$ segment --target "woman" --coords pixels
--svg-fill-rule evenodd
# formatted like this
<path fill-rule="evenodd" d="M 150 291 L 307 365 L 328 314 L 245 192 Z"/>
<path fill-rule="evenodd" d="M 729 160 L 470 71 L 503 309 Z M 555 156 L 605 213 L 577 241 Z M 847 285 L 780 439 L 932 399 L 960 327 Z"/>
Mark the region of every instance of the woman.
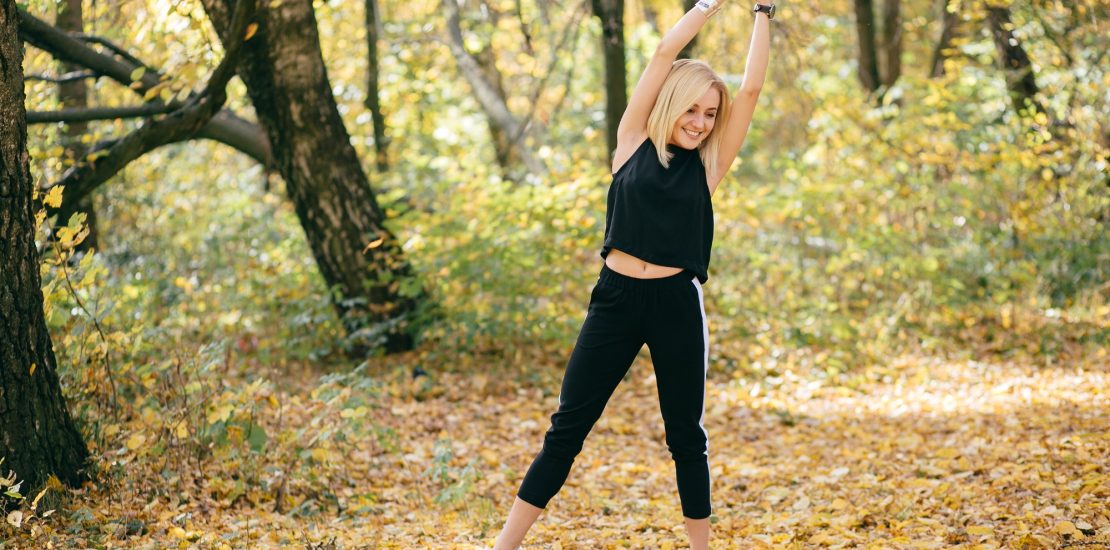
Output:
<path fill-rule="evenodd" d="M 601 253 L 604 263 L 591 296 L 588 312 L 565 372 L 558 403 L 541 450 L 527 472 L 494 550 L 517 549 L 528 529 L 564 483 L 586 437 L 642 346 L 649 345 L 669 449 L 674 460 L 680 501 L 692 549 L 708 549 L 710 505 L 708 435 L 704 427 L 705 378 L 708 366 L 708 336 L 701 285 L 706 281 L 713 230 L 712 196 L 736 157 L 747 133 L 767 67 L 770 18 L 774 15 L 773 4 L 755 4 L 755 23 L 743 81 L 731 103 L 726 85 L 704 62 L 674 59 L 720 6 L 718 0 L 700 0 L 662 39 L 633 92 L 618 128 L 618 144 L 613 156 L 613 181 L 608 192 L 605 237 Z"/>

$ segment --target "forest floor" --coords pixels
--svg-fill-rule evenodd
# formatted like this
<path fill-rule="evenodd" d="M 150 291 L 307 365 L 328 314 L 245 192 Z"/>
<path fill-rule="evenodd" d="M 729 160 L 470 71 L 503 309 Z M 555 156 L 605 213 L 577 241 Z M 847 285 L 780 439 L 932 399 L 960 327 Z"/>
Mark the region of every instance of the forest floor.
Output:
<path fill-rule="evenodd" d="M 712 548 L 1110 548 L 1110 372 L 1104 350 L 1098 357 L 1055 367 L 903 357 L 844 386 L 786 374 L 757 381 L 709 373 L 705 424 L 710 436 Z M 99 517 L 138 517 L 143 523 L 142 535 L 88 539 L 55 523 L 51 536 L 35 540 L 50 546 L 230 548 L 295 546 L 301 548 L 487 548 L 493 544 L 522 477 L 539 448 L 557 399 L 561 368 L 548 360 L 549 367 L 516 372 L 469 367 L 469 372 L 436 372 L 413 380 L 408 366 L 379 367 L 372 374 L 388 384 L 371 416 L 396 434 L 396 448 L 387 452 L 375 445 L 359 446 L 342 458 L 347 483 L 335 490 L 335 505 L 310 516 L 279 511 L 263 497 L 212 499 L 207 489 L 185 494 L 176 504 L 131 502 L 104 504 L 98 491 L 79 496 L 67 508 L 92 507 Z M 613 396 L 574 465 L 569 478 L 526 537 L 523 549 L 688 548 L 649 357 L 645 349 Z M 291 406 L 283 422 L 307 422 Z M 277 398 L 295 404 L 295 394 Z"/>

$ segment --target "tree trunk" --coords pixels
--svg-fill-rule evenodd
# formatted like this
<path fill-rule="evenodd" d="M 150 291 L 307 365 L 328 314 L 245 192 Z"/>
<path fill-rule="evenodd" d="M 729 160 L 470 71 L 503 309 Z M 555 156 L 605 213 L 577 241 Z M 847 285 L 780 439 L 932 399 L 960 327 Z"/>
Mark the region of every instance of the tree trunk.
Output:
<path fill-rule="evenodd" d="M 256 16 L 258 31 L 244 46 L 238 70 L 273 149 L 275 158 L 319 268 L 332 294 L 333 303 L 354 345 L 353 354 L 361 354 L 381 344 L 387 353 L 411 349 L 414 341 L 410 326 L 417 304 L 426 298 L 422 290 L 410 298 L 399 295 L 399 279 L 410 278 L 412 269 L 403 256 L 399 240 L 384 226 L 385 219 L 339 114 L 322 57 L 314 11 L 310 0 L 278 0 L 260 8 Z M 203 0 L 203 4 L 223 42 L 228 42 L 229 0 Z"/>
<path fill-rule="evenodd" d="M 56 371 L 56 360 L 44 318 L 38 255 L 34 242 L 34 221 L 31 204 L 32 186 L 26 142 L 25 101 L 22 68 L 22 47 L 18 35 L 18 17 L 14 0 L 0 0 L 0 266 L 0 358 L 0 455 L 4 460 L 1 470 L 14 471 L 27 491 L 41 486 L 51 474 L 71 485 L 79 484 L 86 477 L 83 469 L 88 457 L 87 448 L 67 410 Z"/>
<path fill-rule="evenodd" d="M 523 161 L 516 153 L 516 149 L 511 135 L 491 117 L 487 117 L 491 140 L 494 146 L 496 159 L 501 168 L 506 179 L 511 179 L 515 166 Z M 497 68 L 493 50 L 489 44 L 485 44 L 482 49 L 473 56 L 483 74 L 484 79 L 495 93 L 499 102 L 507 107 L 507 97 L 501 72 Z M 516 127 L 522 127 L 524 123 L 518 123 Z"/>
<path fill-rule="evenodd" d="M 605 63 L 607 142 L 607 159 L 611 160 L 617 145 L 617 130 L 627 104 L 627 92 L 626 59 L 623 26 L 624 0 L 592 0 L 593 13 L 599 18 L 602 28 L 602 44 Z"/>
<path fill-rule="evenodd" d="M 1006 82 L 1014 109 L 1019 113 L 1026 112 L 1044 112 L 1044 108 L 1036 99 L 1038 88 L 1030 59 L 1018 39 L 1013 33 L 1013 26 L 1008 8 L 987 6 L 987 19 L 990 31 L 998 53 L 998 60 L 1005 74 Z"/>
<path fill-rule="evenodd" d="M 462 34 L 457 0 L 443 0 L 442 5 L 445 11 L 448 37 L 448 46 L 463 76 L 471 86 L 477 100 L 487 117 L 497 159 L 507 179 L 515 180 L 512 174 L 517 164 L 516 159 L 533 175 L 542 176 L 546 171 L 545 165 L 523 144 L 528 121 L 521 122 L 508 108 L 500 75 L 493 63 L 492 52 L 487 48 L 476 56 L 466 50 Z"/>
<path fill-rule="evenodd" d="M 854 0 L 856 19 L 856 24 L 859 52 L 858 75 L 861 83 L 868 91 L 873 92 L 877 90 L 880 84 L 876 52 L 874 16 L 871 0 Z"/>
<path fill-rule="evenodd" d="M 900 0 L 884 0 L 883 7 L 883 33 L 882 56 L 883 64 L 881 74 L 881 82 L 888 87 L 893 85 L 900 76 L 902 45 L 902 32 L 900 12 Z"/>
<path fill-rule="evenodd" d="M 379 17 L 377 0 L 365 0 L 365 5 L 368 55 L 368 84 L 365 105 L 370 112 L 373 126 L 376 161 L 376 165 L 379 171 L 384 173 L 388 168 L 388 160 L 387 156 L 388 142 L 386 135 L 385 121 L 380 102 L 378 45 L 379 37 Z"/>
<path fill-rule="evenodd" d="M 70 204 L 62 204 L 57 221 L 59 227 L 66 226 L 72 214 L 82 212 L 86 213 L 87 237 L 75 246 L 75 250 L 84 251 L 99 247 L 96 217 L 92 192 Z M 55 25 L 60 29 L 72 33 L 83 33 L 83 23 L 82 0 L 57 0 L 58 12 Z M 85 147 L 80 140 L 82 135 L 87 132 L 87 124 L 82 122 L 64 124 L 62 131 L 61 142 L 64 148 L 64 156 L 70 162 L 76 162 L 85 154 Z M 64 109 L 87 107 L 87 87 L 84 78 L 59 84 L 58 91 L 59 102 Z M 82 66 L 61 62 L 62 74 L 84 70 Z"/>
<path fill-rule="evenodd" d="M 694 48 L 696 47 L 697 35 L 695 35 L 685 47 L 678 54 L 677 58 L 680 59 L 692 58 Z M 684 13 L 694 8 L 698 0 L 682 0 L 683 10 Z"/>
<path fill-rule="evenodd" d="M 931 73 L 931 77 L 936 78 L 945 75 L 944 62 L 948 55 L 948 51 L 956 34 L 959 18 L 956 12 L 948 10 L 948 0 L 941 0 L 942 22 L 942 28 L 940 37 L 934 50 Z"/>

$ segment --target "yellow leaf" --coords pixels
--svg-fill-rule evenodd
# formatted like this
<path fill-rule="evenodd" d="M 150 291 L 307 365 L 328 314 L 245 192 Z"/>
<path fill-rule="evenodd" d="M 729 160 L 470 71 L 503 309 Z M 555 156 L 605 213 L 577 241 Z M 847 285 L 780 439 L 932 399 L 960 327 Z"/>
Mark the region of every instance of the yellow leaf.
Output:
<path fill-rule="evenodd" d="M 247 26 L 244 38 L 244 42 L 250 40 L 256 33 L 258 28 L 258 24 L 252 22 Z"/>
<path fill-rule="evenodd" d="M 224 403 L 212 411 L 207 414 L 207 420 L 209 424 L 215 424 L 216 422 L 225 421 L 230 417 L 234 409 L 234 405 L 228 403 Z"/>
<path fill-rule="evenodd" d="M 346 419 L 353 418 L 359 418 L 364 416 L 368 413 L 368 409 L 363 406 L 359 406 L 361 407 L 343 409 L 340 413 L 341 417 Z"/>
<path fill-rule="evenodd" d="M 969 526 L 967 529 L 967 533 L 970 535 L 988 535 L 988 536 L 993 534 L 993 529 L 988 526 Z"/>
<path fill-rule="evenodd" d="M 935 455 L 940 458 L 951 459 L 960 455 L 959 451 L 953 448 L 941 448 Z"/>
<path fill-rule="evenodd" d="M 34 373 L 37 367 L 37 364 L 33 362 L 29 370 L 29 376 L 33 376 Z"/>
<path fill-rule="evenodd" d="M 1076 536 L 1081 534 L 1074 524 L 1069 521 L 1060 521 L 1054 525 L 1054 532 L 1061 535 L 1067 535 Z"/>
<path fill-rule="evenodd" d="M 126 443 L 126 447 L 130 450 L 134 451 L 142 447 L 146 442 L 146 437 L 141 433 L 133 433 L 128 439 Z"/>
<path fill-rule="evenodd" d="M 57 209 L 61 204 L 62 200 L 62 186 L 57 186 L 57 185 L 50 188 L 50 189 L 44 197 L 43 202 L 49 206 Z"/>
<path fill-rule="evenodd" d="M 43 488 L 33 500 L 31 506 L 32 512 L 36 511 L 38 504 L 40 500 L 45 494 L 49 488 Z"/>
<path fill-rule="evenodd" d="M 384 241 L 384 237 L 380 237 L 369 243 L 363 251 L 364 253 L 369 250 L 377 247 L 381 245 Z"/>

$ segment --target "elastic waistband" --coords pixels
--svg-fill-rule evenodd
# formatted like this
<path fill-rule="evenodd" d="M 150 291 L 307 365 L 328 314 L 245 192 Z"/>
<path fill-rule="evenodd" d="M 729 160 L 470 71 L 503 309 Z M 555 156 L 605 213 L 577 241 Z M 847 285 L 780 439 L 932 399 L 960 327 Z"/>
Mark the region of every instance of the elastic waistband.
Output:
<path fill-rule="evenodd" d="M 603 264 L 599 276 L 599 281 L 614 286 L 627 289 L 644 289 L 642 290 L 668 288 L 690 284 L 696 275 L 692 270 L 686 269 L 674 275 L 658 278 L 638 278 L 624 275 L 615 271 Z"/>

